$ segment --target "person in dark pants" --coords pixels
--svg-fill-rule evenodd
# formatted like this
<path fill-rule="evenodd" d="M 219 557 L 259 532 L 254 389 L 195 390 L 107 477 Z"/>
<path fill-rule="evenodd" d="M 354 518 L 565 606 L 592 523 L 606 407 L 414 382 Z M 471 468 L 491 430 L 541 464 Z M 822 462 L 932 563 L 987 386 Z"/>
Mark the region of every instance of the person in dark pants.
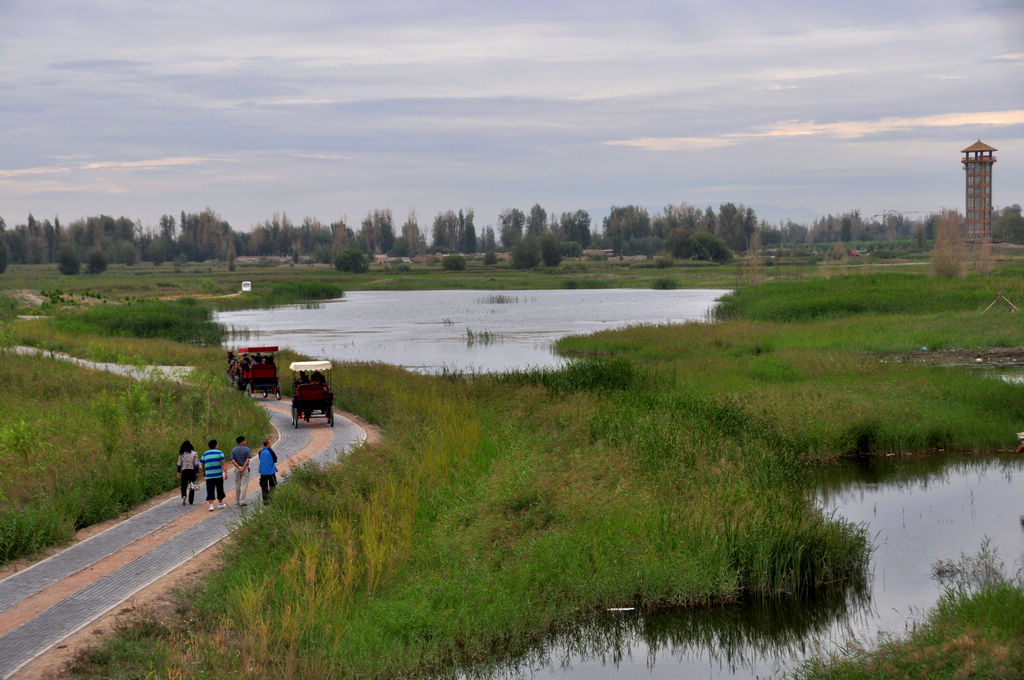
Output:
<path fill-rule="evenodd" d="M 227 507 L 223 501 L 225 497 L 224 484 L 224 453 L 217 448 L 217 440 L 211 439 L 208 443 L 209 448 L 202 456 L 200 460 L 206 481 L 207 494 L 206 499 L 209 504 L 209 512 L 214 511 L 214 499 L 217 499 L 219 508 Z"/>
<path fill-rule="evenodd" d="M 193 504 L 195 493 L 195 484 L 197 480 L 200 467 L 198 454 L 189 440 L 185 440 L 180 446 L 177 467 L 177 475 L 180 479 L 180 486 L 182 505 L 186 503 L 186 491 L 188 504 Z"/>
<path fill-rule="evenodd" d="M 272 492 L 276 486 L 277 458 L 276 454 L 270 446 L 269 441 L 265 439 L 263 442 L 263 447 L 258 454 L 259 458 L 259 471 L 260 479 L 259 481 L 264 504 L 269 503 Z"/>

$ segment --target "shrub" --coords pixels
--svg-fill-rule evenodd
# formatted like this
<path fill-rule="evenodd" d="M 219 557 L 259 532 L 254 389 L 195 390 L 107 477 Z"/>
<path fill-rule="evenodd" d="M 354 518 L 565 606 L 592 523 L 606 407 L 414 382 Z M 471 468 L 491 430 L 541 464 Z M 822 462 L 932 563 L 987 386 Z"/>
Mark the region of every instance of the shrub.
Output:
<path fill-rule="evenodd" d="M 518 269 L 529 269 L 537 266 L 541 261 L 541 249 L 539 240 L 536 236 L 530 235 L 525 238 L 513 247 L 510 253 L 510 263 L 513 268 Z"/>
<path fill-rule="evenodd" d="M 549 232 L 542 237 L 540 245 L 541 255 L 545 266 L 552 267 L 557 266 L 561 263 L 562 256 L 560 252 L 558 239 L 553 234 Z"/>
<path fill-rule="evenodd" d="M 58 256 L 58 269 L 62 275 L 75 275 L 79 273 L 81 265 L 77 252 L 69 245 L 65 244 L 60 249 Z"/>
<path fill-rule="evenodd" d="M 96 275 L 103 272 L 107 269 L 108 263 L 106 256 L 99 248 L 93 248 L 89 253 L 87 257 L 87 272 L 90 274 Z"/>
<path fill-rule="evenodd" d="M 490 250 L 485 253 L 483 261 L 484 265 L 493 265 L 497 264 L 498 259 L 495 251 Z"/>
<path fill-rule="evenodd" d="M 363 273 L 369 270 L 369 260 L 363 252 L 355 248 L 348 248 L 335 257 L 335 268 L 339 271 L 343 271 L 353 273 Z"/>
<path fill-rule="evenodd" d="M 466 261 L 463 256 L 456 254 L 448 255 L 442 258 L 442 266 L 445 270 L 452 271 L 465 271 L 466 267 Z"/>

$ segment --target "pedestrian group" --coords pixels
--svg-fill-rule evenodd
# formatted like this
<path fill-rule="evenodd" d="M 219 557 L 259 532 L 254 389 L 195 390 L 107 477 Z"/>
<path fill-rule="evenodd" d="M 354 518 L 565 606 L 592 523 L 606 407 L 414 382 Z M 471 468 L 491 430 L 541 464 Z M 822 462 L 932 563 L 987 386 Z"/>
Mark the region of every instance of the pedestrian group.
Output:
<path fill-rule="evenodd" d="M 235 485 L 235 503 L 240 506 L 246 506 L 246 492 L 250 477 L 250 467 L 253 457 L 244 435 L 239 435 L 229 457 L 220 450 L 216 438 L 208 442 L 206 451 L 199 455 L 189 440 L 185 440 L 180 446 L 177 466 L 182 504 L 193 504 L 201 473 L 205 481 L 208 510 L 212 512 L 217 508 L 226 508 L 224 483 L 227 466 L 229 462 Z M 264 439 L 262 448 L 258 454 L 258 473 L 263 502 L 268 503 L 277 484 L 277 457 L 268 440 Z"/>

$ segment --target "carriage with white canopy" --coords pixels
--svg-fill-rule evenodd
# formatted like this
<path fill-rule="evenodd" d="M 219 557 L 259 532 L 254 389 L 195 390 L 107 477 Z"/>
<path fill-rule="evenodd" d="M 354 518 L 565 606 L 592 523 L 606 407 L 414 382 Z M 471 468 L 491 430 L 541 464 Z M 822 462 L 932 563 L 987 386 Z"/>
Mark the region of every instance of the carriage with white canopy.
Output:
<path fill-rule="evenodd" d="M 308 423 L 311 417 L 324 417 L 330 426 L 334 427 L 333 398 L 330 383 L 332 365 L 330 361 L 318 360 L 314 361 L 295 361 L 290 364 L 294 385 L 291 411 L 293 427 L 297 428 L 301 419 Z"/>

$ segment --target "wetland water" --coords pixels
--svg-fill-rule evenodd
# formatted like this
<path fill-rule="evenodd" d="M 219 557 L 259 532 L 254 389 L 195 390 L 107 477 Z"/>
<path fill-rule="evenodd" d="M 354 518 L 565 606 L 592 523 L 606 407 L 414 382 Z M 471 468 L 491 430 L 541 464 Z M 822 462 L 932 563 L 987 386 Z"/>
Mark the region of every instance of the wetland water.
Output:
<path fill-rule="evenodd" d="M 885 634 L 902 635 L 934 605 L 942 591 L 930 572 L 932 563 L 976 553 L 987 536 L 1012 574 L 1020 567 L 1024 548 L 1024 456 L 1005 455 L 965 456 L 941 455 L 923 459 L 871 458 L 831 467 L 809 485 L 824 511 L 864 525 L 874 547 L 866 585 L 815 599 L 648 616 L 634 611 L 610 612 L 561 635 L 527 657 L 503 661 L 485 671 L 495 677 L 580 679 L 587 678 L 762 678 L 783 676 L 808 655 L 827 654 L 851 639 L 870 647 Z M 584 291 L 504 291 L 354 292 L 344 299 L 316 305 L 222 313 L 217 320 L 235 329 L 252 331 L 240 344 L 280 344 L 307 354 L 349 361 L 381 361 L 427 372 L 451 370 L 495 371 L 533 366 L 558 366 L 562 360 L 551 351 L 551 343 L 559 337 L 634 324 L 704 320 L 721 291 L 588 290 Z"/>
<path fill-rule="evenodd" d="M 248 310 L 219 313 L 215 320 L 245 334 L 231 338 L 230 344 L 281 345 L 314 357 L 356 362 L 383 362 L 422 372 L 439 373 L 444 369 L 471 372 L 492 372 L 533 367 L 555 367 L 564 362 L 552 349 L 552 343 L 561 337 L 638 324 L 678 323 L 706 319 L 716 300 L 728 291 L 722 290 L 595 289 L 591 290 L 467 291 L 353 291 L 342 298 L 309 305 L 290 305 L 267 310 Z"/>

